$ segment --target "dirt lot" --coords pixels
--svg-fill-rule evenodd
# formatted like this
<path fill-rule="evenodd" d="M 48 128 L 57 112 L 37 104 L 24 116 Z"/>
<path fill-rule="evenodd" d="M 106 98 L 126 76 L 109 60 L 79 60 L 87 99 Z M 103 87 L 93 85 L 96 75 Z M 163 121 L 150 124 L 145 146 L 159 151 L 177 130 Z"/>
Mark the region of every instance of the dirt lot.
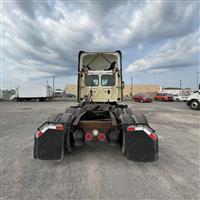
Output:
<path fill-rule="evenodd" d="M 104 144 L 94 144 L 86 145 L 78 149 L 71 155 L 67 156 L 60 162 L 34 160 L 32 156 L 33 144 L 33 135 L 37 127 L 45 120 L 51 112 L 62 111 L 71 104 L 77 104 L 72 102 L 43 102 L 39 103 L 33 102 L 20 103 L 6 102 L 1 102 L 1 137 L 0 141 L 1 145 L 1 199 L 69 199 L 176 199 L 200 199 L 199 184 L 200 176 L 199 172 L 200 166 L 199 146 L 200 130 L 200 111 L 193 111 L 186 107 L 185 103 L 173 103 L 155 102 L 148 104 L 136 103 L 130 102 L 129 105 L 132 109 L 143 112 L 149 120 L 150 124 L 156 131 L 159 136 L 160 149 L 159 160 L 153 163 L 137 163 L 129 161 L 121 154 L 118 147 L 112 147 Z"/>

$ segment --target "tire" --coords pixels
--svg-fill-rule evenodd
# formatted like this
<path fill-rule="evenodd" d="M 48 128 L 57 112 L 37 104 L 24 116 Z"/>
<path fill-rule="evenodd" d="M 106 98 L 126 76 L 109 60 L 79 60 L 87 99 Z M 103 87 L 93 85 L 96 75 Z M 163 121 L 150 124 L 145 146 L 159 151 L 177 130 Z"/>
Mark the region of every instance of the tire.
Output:
<path fill-rule="evenodd" d="M 115 111 L 116 118 L 119 119 L 120 116 L 123 112 L 124 111 L 120 108 L 116 108 Z"/>
<path fill-rule="evenodd" d="M 179 102 L 181 100 L 177 99 L 176 98 L 176 102 Z"/>
<path fill-rule="evenodd" d="M 18 98 L 14 98 L 13 100 L 14 102 L 18 102 Z"/>
<path fill-rule="evenodd" d="M 125 156 L 126 155 L 125 142 L 125 133 L 122 133 L 122 141 L 120 146 L 121 150 L 121 153 Z"/>
<path fill-rule="evenodd" d="M 134 134 L 127 134 L 126 137 L 126 145 L 125 143 L 126 151 L 126 155 L 127 159 L 132 161 L 139 162 L 153 162 L 158 160 L 158 153 L 159 149 L 158 144 L 158 139 L 155 141 L 154 141 L 145 133 L 141 132 L 137 132 Z M 154 134 L 156 135 L 155 132 Z"/>
<path fill-rule="evenodd" d="M 194 110 L 198 110 L 200 107 L 200 105 L 198 101 L 196 100 L 192 100 L 190 104 L 191 109 Z"/>
<path fill-rule="evenodd" d="M 124 108 L 123 112 L 124 110 L 124 114 L 125 113 L 130 115 L 130 117 L 133 113 L 131 109 L 129 108 Z"/>
<path fill-rule="evenodd" d="M 72 153 L 73 149 L 74 149 L 73 142 L 73 138 L 69 136 L 69 138 L 66 136 L 65 135 L 64 141 L 64 155 L 69 154 L 67 153 Z M 51 114 L 48 119 L 47 121 L 49 122 L 58 123 L 63 123 L 63 119 L 62 119 L 65 114 L 61 113 L 53 113 L 55 114 Z M 67 124 L 65 127 L 65 134 L 67 134 L 68 131 L 70 132 L 70 124 Z M 68 138 L 71 141 L 69 142 L 68 143 Z M 66 113 L 69 114 L 70 116 L 70 113 Z M 70 148 L 70 152 L 69 150 Z"/>
<path fill-rule="evenodd" d="M 153 161 L 157 161 L 159 156 L 159 143 L 157 139 L 155 147 L 155 160 Z"/>

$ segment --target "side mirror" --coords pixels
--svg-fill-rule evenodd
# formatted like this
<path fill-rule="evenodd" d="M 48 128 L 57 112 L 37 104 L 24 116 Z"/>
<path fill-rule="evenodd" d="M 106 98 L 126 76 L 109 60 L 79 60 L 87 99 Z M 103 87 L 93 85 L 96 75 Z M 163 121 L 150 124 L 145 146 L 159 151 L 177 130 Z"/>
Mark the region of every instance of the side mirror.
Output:
<path fill-rule="evenodd" d="M 122 89 L 124 89 L 125 85 L 124 81 L 122 81 Z"/>

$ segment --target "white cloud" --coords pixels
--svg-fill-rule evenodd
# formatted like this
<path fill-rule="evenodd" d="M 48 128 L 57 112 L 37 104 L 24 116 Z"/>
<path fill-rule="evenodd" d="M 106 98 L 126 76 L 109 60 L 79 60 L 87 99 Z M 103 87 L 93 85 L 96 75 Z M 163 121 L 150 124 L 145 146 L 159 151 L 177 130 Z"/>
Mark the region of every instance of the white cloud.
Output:
<path fill-rule="evenodd" d="M 128 67 L 127 71 L 129 72 L 133 72 L 148 71 L 150 70 L 154 72 L 163 72 L 163 70 L 167 70 L 175 68 L 189 67 L 200 64 L 199 63 L 199 47 L 200 43 L 199 38 L 199 32 L 196 32 L 189 35 L 185 36 L 181 38 L 175 39 L 170 40 L 158 49 L 145 56 L 144 58 L 139 59 L 128 65 Z"/>
<path fill-rule="evenodd" d="M 153 44 L 158 43 L 174 38 L 184 37 L 197 29 L 198 19 L 198 2 L 188 2 L 178 3 L 159 1 L 141 2 L 121 1 L 113 1 L 109 2 L 103 1 L 87 1 L 87 3 L 78 1 L 73 2 L 69 1 L 46 1 L 42 2 L 30 1 L 17 1 L 15 2 L 3 2 L 3 12 L 4 18 L 2 23 L 3 25 L 3 55 L 5 63 L 3 64 L 11 80 L 22 77 L 23 80 L 30 80 L 34 78 L 40 78 L 54 75 L 61 76 L 66 75 L 70 76 L 76 74 L 77 69 L 77 55 L 80 50 L 92 51 L 105 50 L 114 50 L 118 49 L 125 50 L 130 47 L 135 47 L 144 52 L 145 43 Z M 150 69 L 145 65 L 151 66 L 157 62 L 155 58 L 145 58 L 137 61 L 137 67 L 133 70 Z M 183 60 L 182 64 L 188 64 L 188 60 L 192 60 L 189 56 Z M 35 76 L 30 75 L 30 70 L 34 72 Z M 160 57 L 162 57 L 162 52 L 158 52 Z M 132 68 L 130 64 L 129 70 Z M 18 74 L 23 74 L 23 77 Z"/>
<path fill-rule="evenodd" d="M 138 46 L 137 47 L 139 52 L 141 52 L 143 49 L 144 48 L 142 44 L 138 44 Z"/>

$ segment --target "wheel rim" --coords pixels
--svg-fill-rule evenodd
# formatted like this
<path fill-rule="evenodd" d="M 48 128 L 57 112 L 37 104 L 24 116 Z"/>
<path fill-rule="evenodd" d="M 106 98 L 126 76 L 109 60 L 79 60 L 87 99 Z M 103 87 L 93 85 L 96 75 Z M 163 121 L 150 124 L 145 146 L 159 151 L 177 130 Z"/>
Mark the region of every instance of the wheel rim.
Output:
<path fill-rule="evenodd" d="M 198 103 L 196 102 L 192 102 L 191 106 L 193 109 L 197 109 L 198 105 Z"/>

